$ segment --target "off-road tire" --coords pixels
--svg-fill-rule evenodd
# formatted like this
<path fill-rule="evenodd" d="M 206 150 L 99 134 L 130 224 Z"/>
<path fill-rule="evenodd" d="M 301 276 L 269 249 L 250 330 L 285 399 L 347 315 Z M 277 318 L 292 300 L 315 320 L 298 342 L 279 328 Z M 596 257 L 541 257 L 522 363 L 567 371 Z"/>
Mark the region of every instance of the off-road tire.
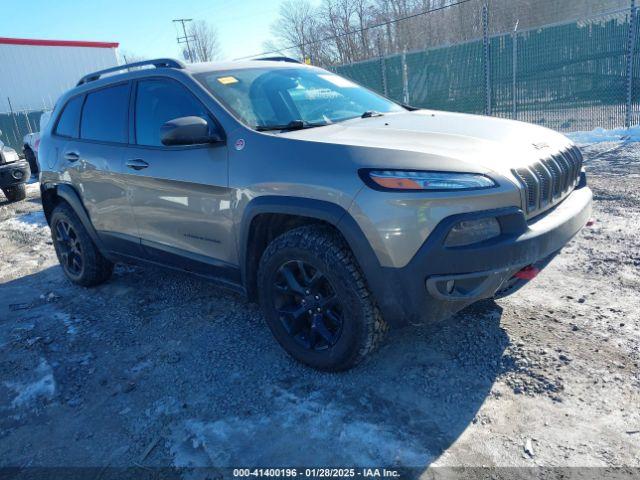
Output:
<path fill-rule="evenodd" d="M 350 369 L 359 363 L 379 346 L 388 328 L 377 307 L 363 275 L 352 252 L 342 237 L 334 230 L 326 226 L 311 225 L 297 228 L 289 231 L 274 239 L 267 247 L 260 260 L 257 281 L 260 303 L 265 314 L 267 323 L 277 341 L 295 360 L 319 370 L 330 371 L 340 371 Z M 282 265 L 299 260 L 306 262 L 321 271 L 334 288 L 335 292 L 344 306 L 343 320 L 341 332 L 335 345 L 321 352 L 305 349 L 297 343 L 284 326 L 274 304 L 278 289 L 275 284 L 277 272 Z"/>
<path fill-rule="evenodd" d="M 71 207 L 67 204 L 63 202 L 52 211 L 50 226 L 51 224 L 52 239 L 56 254 L 65 274 L 70 281 L 78 285 L 88 287 L 102 284 L 110 278 L 113 272 L 114 264 L 105 258 L 99 251 L 82 223 Z M 79 245 L 80 254 L 82 261 L 82 267 L 77 274 L 72 273 L 64 264 L 62 253 L 63 246 L 59 241 L 56 233 L 59 222 L 65 222 L 72 228 L 75 233 L 74 237 Z"/>
<path fill-rule="evenodd" d="M 26 197 L 26 187 L 24 183 L 17 185 L 3 188 L 2 190 L 8 201 L 12 202 L 24 200 Z"/>

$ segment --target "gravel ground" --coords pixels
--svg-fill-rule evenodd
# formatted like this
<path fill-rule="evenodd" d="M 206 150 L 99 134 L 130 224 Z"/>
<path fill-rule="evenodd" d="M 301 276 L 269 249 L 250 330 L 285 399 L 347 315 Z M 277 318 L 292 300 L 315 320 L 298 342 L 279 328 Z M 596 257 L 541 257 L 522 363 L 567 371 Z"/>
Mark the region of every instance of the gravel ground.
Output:
<path fill-rule="evenodd" d="M 107 284 L 90 290 L 70 285 L 58 266 L 41 209 L 37 184 L 30 185 L 28 200 L 14 204 L 0 203 L 0 467 L 93 467 L 107 472 L 109 467 L 149 467 L 326 466 L 412 467 L 407 476 L 436 475 L 439 467 L 640 467 L 640 349 L 640 147 L 633 143 L 589 145 L 584 149 L 595 199 L 595 225 L 579 234 L 535 281 L 509 298 L 474 305 L 442 325 L 393 331 L 381 349 L 364 364 L 345 374 L 321 374 L 292 362 L 272 338 L 257 306 L 207 283 L 185 275 L 148 268 L 121 266 Z M 198 470 L 186 469 L 179 474 L 197 477 Z M 508 474 L 496 468 L 494 478 Z"/>

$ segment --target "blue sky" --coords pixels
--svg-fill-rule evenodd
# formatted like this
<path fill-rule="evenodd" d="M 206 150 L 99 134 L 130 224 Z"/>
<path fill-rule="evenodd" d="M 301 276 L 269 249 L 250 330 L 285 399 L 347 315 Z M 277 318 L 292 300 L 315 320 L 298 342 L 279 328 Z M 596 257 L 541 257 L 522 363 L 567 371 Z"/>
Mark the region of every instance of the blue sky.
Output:
<path fill-rule="evenodd" d="M 23 1 L 5 0 L 2 10 L 2 26 L 0 36 L 71 40 L 113 41 L 120 42 L 120 50 L 146 57 L 179 57 L 180 51 L 176 43 L 176 29 L 171 20 L 180 17 L 206 20 L 217 27 L 224 59 L 231 59 L 263 52 L 263 42 L 270 38 L 270 26 L 277 19 L 280 0 L 48 0 L 30 0 L 27 7 Z"/>

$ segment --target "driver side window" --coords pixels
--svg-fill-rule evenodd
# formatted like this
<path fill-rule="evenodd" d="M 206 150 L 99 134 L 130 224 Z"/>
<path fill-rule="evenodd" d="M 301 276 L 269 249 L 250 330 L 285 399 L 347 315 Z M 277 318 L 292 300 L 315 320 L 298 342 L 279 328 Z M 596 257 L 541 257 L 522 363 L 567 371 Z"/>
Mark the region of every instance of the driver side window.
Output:
<path fill-rule="evenodd" d="M 209 124 L 210 129 L 214 126 L 209 114 L 202 104 L 184 87 L 175 81 L 160 79 L 151 79 L 138 81 L 135 108 L 135 126 L 136 144 L 146 146 L 163 146 L 161 139 L 161 128 L 166 122 L 180 117 L 195 116 L 205 119 Z"/>

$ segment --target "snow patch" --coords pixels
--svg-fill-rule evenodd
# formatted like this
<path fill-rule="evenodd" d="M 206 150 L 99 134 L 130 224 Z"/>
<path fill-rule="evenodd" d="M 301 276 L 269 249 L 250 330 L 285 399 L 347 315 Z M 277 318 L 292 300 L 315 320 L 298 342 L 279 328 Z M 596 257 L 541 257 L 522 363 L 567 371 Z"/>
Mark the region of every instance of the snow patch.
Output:
<path fill-rule="evenodd" d="M 188 420 L 173 429 L 169 446 L 175 467 L 228 467 L 240 465 L 258 465 L 262 467 L 289 465 L 299 465 L 323 467 L 352 465 L 361 467 L 381 464 L 399 466 L 426 466 L 433 457 L 419 441 L 380 419 L 373 420 L 344 405 L 310 397 L 304 398 L 286 393 L 274 399 L 275 405 L 269 414 L 255 414 L 244 417 L 238 416 L 210 422 L 194 419 Z"/>
<path fill-rule="evenodd" d="M 33 212 L 22 214 L 7 219 L 0 223 L 2 230 L 11 230 L 25 233 L 48 234 L 48 226 L 43 211 L 36 211 Z"/>
<path fill-rule="evenodd" d="M 23 382 L 5 382 L 5 386 L 14 391 L 17 395 L 12 402 L 12 408 L 28 406 L 34 403 L 39 399 L 51 399 L 55 393 L 55 383 L 52 370 L 49 364 L 43 359 L 35 370 L 32 372 L 30 380 Z"/>
<path fill-rule="evenodd" d="M 64 324 L 66 330 L 68 335 L 73 336 L 78 333 L 78 329 L 76 323 L 71 317 L 68 313 L 54 313 L 53 316 L 55 320 Z"/>
<path fill-rule="evenodd" d="M 617 142 L 621 141 L 634 142 L 640 142 L 640 125 L 627 128 L 611 129 L 597 128 L 589 132 L 584 131 L 580 132 L 573 132 L 566 135 L 574 142 L 580 144 L 588 144 L 606 142 Z"/>

